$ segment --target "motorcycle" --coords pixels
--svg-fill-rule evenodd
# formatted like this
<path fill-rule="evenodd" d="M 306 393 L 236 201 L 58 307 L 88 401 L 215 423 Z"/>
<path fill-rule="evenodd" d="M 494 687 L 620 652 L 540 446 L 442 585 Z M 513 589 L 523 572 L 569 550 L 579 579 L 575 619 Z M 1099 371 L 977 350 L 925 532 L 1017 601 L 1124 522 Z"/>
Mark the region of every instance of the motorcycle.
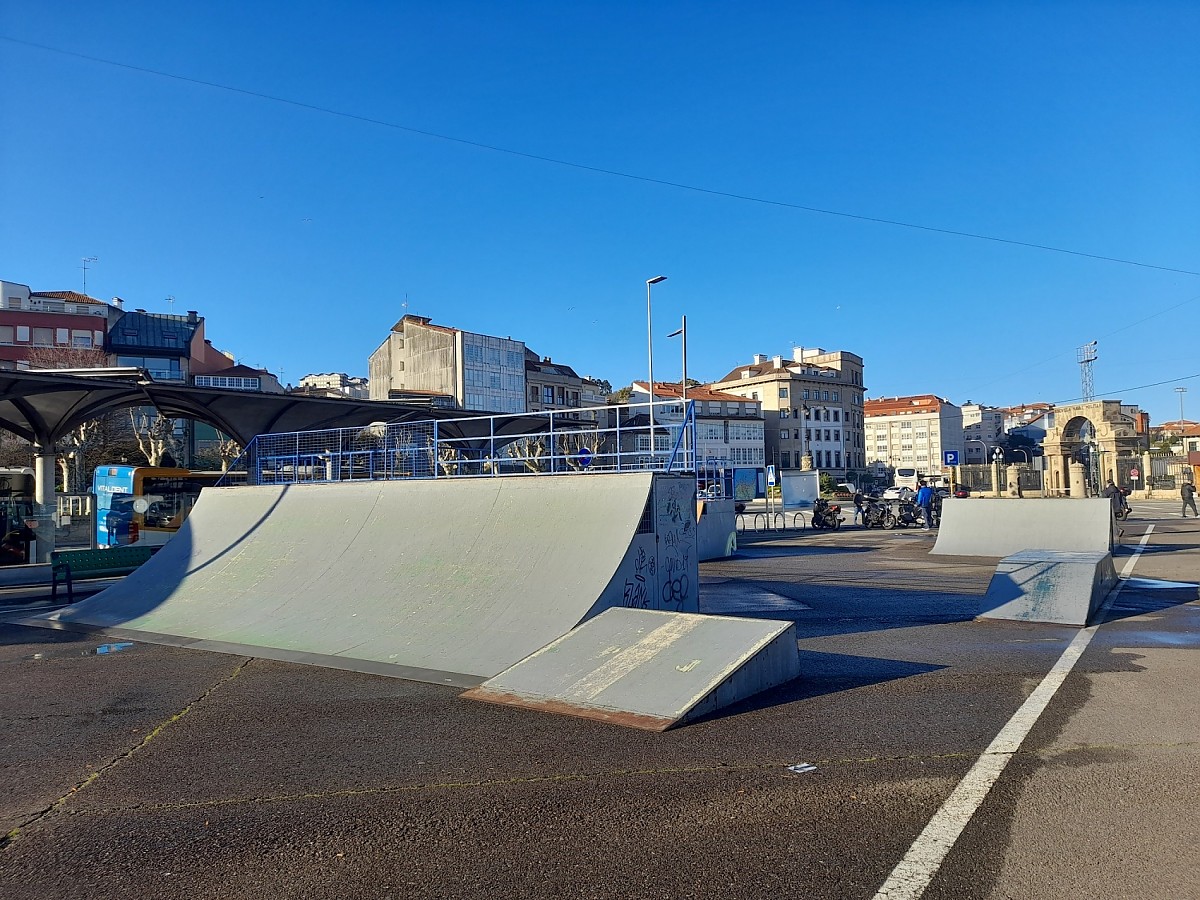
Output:
<path fill-rule="evenodd" d="M 864 508 L 862 516 L 862 523 L 865 528 L 873 528 L 877 527 L 890 530 L 896 527 L 896 520 L 888 505 L 870 500 Z"/>
<path fill-rule="evenodd" d="M 842 520 L 840 513 L 840 505 L 832 504 L 822 498 L 818 498 L 814 504 L 812 516 L 812 528 L 817 529 L 827 528 L 835 530 L 840 527 Z"/>

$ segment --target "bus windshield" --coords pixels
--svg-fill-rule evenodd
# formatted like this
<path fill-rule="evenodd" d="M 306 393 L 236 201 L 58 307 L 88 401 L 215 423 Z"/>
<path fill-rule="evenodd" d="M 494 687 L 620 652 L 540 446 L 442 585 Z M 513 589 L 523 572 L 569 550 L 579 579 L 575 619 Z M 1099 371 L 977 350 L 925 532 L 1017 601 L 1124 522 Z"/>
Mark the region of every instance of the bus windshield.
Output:
<path fill-rule="evenodd" d="M 218 472 L 195 472 L 180 468 L 118 465 L 99 467 L 94 474 L 93 489 L 96 499 L 96 543 L 98 547 L 129 545 L 162 545 L 182 526 L 204 487 L 214 485 L 223 475 Z"/>

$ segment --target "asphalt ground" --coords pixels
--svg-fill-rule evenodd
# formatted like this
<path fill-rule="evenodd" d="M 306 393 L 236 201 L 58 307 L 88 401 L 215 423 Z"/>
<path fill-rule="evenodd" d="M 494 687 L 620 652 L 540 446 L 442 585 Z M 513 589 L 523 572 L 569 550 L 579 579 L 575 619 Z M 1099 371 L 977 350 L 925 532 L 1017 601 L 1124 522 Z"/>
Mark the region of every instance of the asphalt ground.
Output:
<path fill-rule="evenodd" d="M 1080 632 L 1070 627 L 973 619 L 994 567 L 994 560 L 929 556 L 930 532 L 845 530 L 744 536 L 736 558 L 701 565 L 701 604 L 711 612 L 794 619 L 800 635 L 803 678 L 694 725 L 659 734 L 460 699 L 454 689 L 361 674 L 12 625 L 0 625 L 0 776 L 0 897 L 211 897 L 873 897 L 951 792 Z M 1150 525 L 1154 527 L 1093 640 L 933 876 L 925 896 L 938 898 L 1197 897 L 1199 781 L 1200 522 L 1179 519 L 1175 503 L 1136 502 L 1115 562 L 1121 572 Z"/>

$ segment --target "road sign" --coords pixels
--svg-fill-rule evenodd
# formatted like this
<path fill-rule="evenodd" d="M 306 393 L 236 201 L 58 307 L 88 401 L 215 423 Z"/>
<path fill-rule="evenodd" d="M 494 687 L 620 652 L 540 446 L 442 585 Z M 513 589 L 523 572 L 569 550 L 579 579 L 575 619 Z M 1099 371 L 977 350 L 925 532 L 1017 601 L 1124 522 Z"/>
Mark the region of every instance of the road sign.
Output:
<path fill-rule="evenodd" d="M 589 448 L 585 447 L 579 450 L 576 456 L 581 467 L 585 469 L 589 467 L 593 457 L 592 451 Z"/>
<path fill-rule="evenodd" d="M 1129 477 L 1133 480 L 1138 480 L 1140 475 L 1140 471 L 1136 468 L 1132 468 L 1129 473 Z"/>
<path fill-rule="evenodd" d="M 776 483 L 776 467 L 773 465 L 767 465 L 767 485 L 772 488 Z"/>
<path fill-rule="evenodd" d="M 949 466 L 955 466 L 959 465 L 959 452 L 956 450 L 945 450 L 943 453 L 943 464 Z"/>

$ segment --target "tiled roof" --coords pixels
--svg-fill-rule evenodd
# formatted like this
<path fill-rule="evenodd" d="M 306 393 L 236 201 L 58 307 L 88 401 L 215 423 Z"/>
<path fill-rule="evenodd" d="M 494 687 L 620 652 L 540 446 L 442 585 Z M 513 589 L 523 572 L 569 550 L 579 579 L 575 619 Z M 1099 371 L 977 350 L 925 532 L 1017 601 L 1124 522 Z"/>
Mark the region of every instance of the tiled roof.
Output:
<path fill-rule="evenodd" d="M 932 395 L 917 395 L 906 397 L 868 399 L 864 402 L 863 411 L 864 417 L 936 412 L 940 411 L 943 404 L 949 404 L 948 400 Z"/>
<path fill-rule="evenodd" d="M 687 387 L 687 399 L 692 400 L 699 400 L 758 404 L 760 401 L 750 399 L 734 394 L 712 390 L 710 386 L 702 385 Z M 672 399 L 683 397 L 680 383 L 671 383 L 655 382 L 655 396 L 664 399 Z M 646 382 L 636 381 L 632 384 L 639 389 L 641 393 L 649 394 Z"/>
<path fill-rule="evenodd" d="M 30 292 L 30 297 L 56 299 L 77 303 L 83 303 L 103 305 L 107 305 L 102 301 L 84 294 L 72 291 L 47 291 L 45 292 Z"/>

